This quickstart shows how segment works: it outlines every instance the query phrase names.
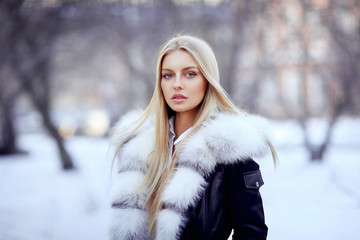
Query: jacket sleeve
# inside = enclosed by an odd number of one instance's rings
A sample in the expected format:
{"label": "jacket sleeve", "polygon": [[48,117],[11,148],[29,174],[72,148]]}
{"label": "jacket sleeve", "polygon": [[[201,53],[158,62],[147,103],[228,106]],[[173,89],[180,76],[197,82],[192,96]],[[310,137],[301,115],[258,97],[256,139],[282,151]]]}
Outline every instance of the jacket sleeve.
{"label": "jacket sleeve", "polygon": [[227,204],[229,215],[229,220],[231,225],[234,230],[233,237],[234,240],[261,240],[266,239],[268,229],[265,223],[264,213],[261,195],[260,196],[259,188],[263,185],[263,181],[261,175],[258,164],[254,160],[249,159],[228,167],[227,179],[228,183],[226,184],[227,188]]}

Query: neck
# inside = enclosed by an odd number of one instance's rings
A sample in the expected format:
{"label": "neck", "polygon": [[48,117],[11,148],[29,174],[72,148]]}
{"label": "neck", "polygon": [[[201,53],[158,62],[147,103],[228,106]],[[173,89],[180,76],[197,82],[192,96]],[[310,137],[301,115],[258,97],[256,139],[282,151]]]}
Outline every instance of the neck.
{"label": "neck", "polygon": [[175,124],[174,128],[176,136],[177,137],[179,136],[188,129],[193,126],[194,121],[196,112],[183,112],[179,113],[176,113],[175,118]]}

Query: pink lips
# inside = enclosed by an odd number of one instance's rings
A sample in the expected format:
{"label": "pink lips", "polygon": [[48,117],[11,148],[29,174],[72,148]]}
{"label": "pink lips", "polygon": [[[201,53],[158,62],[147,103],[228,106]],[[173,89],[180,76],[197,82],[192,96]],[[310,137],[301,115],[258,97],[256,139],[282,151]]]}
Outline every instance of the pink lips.
{"label": "pink lips", "polygon": [[176,103],[181,103],[183,102],[188,98],[186,97],[181,94],[174,94],[171,99]]}

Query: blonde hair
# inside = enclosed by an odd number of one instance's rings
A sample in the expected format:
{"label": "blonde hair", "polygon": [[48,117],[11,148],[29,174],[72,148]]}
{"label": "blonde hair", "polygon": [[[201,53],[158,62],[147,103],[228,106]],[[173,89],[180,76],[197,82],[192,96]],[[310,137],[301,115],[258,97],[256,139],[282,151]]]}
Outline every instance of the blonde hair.
{"label": "blonde hair", "polygon": [[[155,232],[157,214],[162,208],[161,195],[176,165],[179,150],[181,146],[201,125],[205,121],[212,115],[220,111],[235,113],[242,111],[233,104],[225,91],[221,86],[217,61],[212,49],[205,41],[192,36],[184,35],[172,38],[164,44],[158,54],[157,63],[155,90],[148,106],[140,117],[133,123],[136,127],[131,132],[128,137],[135,133],[148,118],[155,113],[155,141],[154,150],[148,158],[148,168],[146,172],[145,177],[140,187],[148,188],[149,194],[145,203],[149,208],[149,227],[152,237]],[[208,83],[204,98],[200,106],[192,128],[191,130],[178,146],[172,156],[172,160],[169,167],[169,157],[172,151],[171,141],[169,137],[169,128],[168,119],[169,117],[168,106],[165,101],[161,88],[162,70],[162,63],[165,56],[171,52],[180,49],[187,51],[194,59],[200,71]],[[270,141],[268,140],[269,145],[273,153],[274,163],[276,160],[276,153]],[[126,138],[118,147],[116,153],[117,153],[121,146],[126,140]]]}

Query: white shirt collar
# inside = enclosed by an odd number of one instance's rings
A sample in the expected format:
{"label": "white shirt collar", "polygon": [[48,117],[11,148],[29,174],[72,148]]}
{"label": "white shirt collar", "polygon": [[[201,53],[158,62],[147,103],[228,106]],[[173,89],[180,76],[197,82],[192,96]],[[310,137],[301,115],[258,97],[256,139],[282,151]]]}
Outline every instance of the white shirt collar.
{"label": "white shirt collar", "polygon": [[175,132],[174,127],[175,116],[172,116],[169,120],[170,127],[170,131],[172,140],[174,146],[176,147],[177,144],[183,140],[190,131],[193,128],[191,127],[189,128],[185,131],[174,141],[175,136]]}

